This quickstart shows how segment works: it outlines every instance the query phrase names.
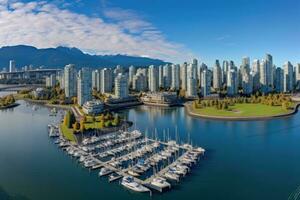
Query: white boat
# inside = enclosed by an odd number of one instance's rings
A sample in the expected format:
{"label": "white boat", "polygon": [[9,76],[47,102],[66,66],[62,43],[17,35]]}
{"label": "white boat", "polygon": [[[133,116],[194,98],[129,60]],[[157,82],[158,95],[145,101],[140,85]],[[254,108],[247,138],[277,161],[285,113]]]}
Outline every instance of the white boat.
{"label": "white boat", "polygon": [[112,182],[121,178],[122,178],[122,176],[118,174],[114,173],[110,175],[109,176],[109,182]]}
{"label": "white boat", "polygon": [[174,173],[169,171],[170,172],[166,172],[164,175],[164,177],[170,180],[177,181],[179,181],[179,175],[178,175]]}
{"label": "white boat", "polygon": [[128,174],[132,176],[137,177],[141,175],[136,172],[132,170],[128,170]]}
{"label": "white boat", "polygon": [[113,172],[114,171],[112,171],[109,169],[104,167],[102,168],[101,169],[99,173],[100,178],[101,176],[105,176]]}
{"label": "white boat", "polygon": [[123,177],[123,178],[121,182],[122,185],[127,188],[136,192],[149,192],[150,190],[142,185],[134,181],[134,178],[131,176],[127,176]]}
{"label": "white boat", "polygon": [[162,188],[171,188],[171,184],[166,181],[167,180],[161,177],[155,177],[151,182],[152,185]]}

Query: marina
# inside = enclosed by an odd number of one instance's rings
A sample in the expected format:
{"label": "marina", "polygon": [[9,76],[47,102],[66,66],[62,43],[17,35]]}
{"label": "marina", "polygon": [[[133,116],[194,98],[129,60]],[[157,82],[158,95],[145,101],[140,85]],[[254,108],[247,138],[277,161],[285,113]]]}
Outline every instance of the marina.
{"label": "marina", "polygon": [[49,124],[49,137],[59,137],[53,141],[69,155],[77,160],[81,165],[90,170],[99,170],[98,177],[108,177],[108,182],[113,182],[119,180],[124,187],[135,192],[149,192],[152,196],[152,191],[163,192],[171,188],[173,183],[179,183],[181,179],[191,172],[192,167],[198,163],[205,150],[200,147],[195,147],[188,143],[180,144],[173,140],[162,141],[151,138],[137,130],[127,131],[122,130],[99,136],[84,137],[78,144],[70,142],[63,138],[57,125]]}

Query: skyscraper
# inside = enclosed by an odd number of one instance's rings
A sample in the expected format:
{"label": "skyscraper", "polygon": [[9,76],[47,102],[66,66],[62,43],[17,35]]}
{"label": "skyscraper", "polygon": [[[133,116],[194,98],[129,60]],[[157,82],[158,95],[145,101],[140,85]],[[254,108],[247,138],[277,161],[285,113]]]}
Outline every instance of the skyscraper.
{"label": "skyscraper", "polygon": [[126,76],[124,74],[120,73],[116,76],[115,81],[115,97],[119,99],[126,98],[128,97],[128,80]]}
{"label": "skyscraper", "polygon": [[282,68],[278,67],[277,67],[275,71],[275,88],[276,92],[280,93],[283,92],[284,78],[284,73]]}
{"label": "skyscraper", "polygon": [[297,87],[298,89],[300,86],[300,63],[298,63],[295,67],[295,84]]}
{"label": "skyscraper", "polygon": [[99,92],[101,89],[101,71],[99,70],[96,70],[92,71],[92,88],[95,89]]}
{"label": "skyscraper", "polygon": [[173,64],[172,67],[172,77],[171,88],[174,90],[179,90],[180,84],[180,66],[177,64]]}
{"label": "skyscraper", "polygon": [[108,68],[104,68],[101,72],[101,93],[108,93],[112,92],[113,76],[112,70]]}
{"label": "skyscraper", "polygon": [[243,93],[247,95],[248,95],[252,94],[253,90],[253,81],[252,74],[248,72],[247,72],[243,74],[242,77],[242,83]]}
{"label": "skyscraper", "polygon": [[283,91],[286,92],[291,92],[293,89],[293,82],[294,84],[293,76],[294,78],[293,72],[293,68],[292,64],[288,61],[284,64],[283,68],[284,72],[284,80]]}
{"label": "skyscraper", "polygon": [[266,54],[266,60],[265,58],[266,66],[266,81],[269,88],[269,91],[271,91],[273,86],[273,78],[274,80],[273,75],[274,75],[273,72],[273,59],[271,55],[270,54]]}
{"label": "skyscraper", "polygon": [[88,68],[83,68],[79,71],[78,76],[78,83],[77,81],[78,87],[78,91],[77,95],[78,105],[82,106],[85,102],[90,101],[92,98],[92,83],[91,85],[92,75],[91,70]]}
{"label": "skyscraper", "polygon": [[130,66],[129,69],[129,85],[132,85],[133,77],[136,73],[136,68],[134,66]]}
{"label": "skyscraper", "polygon": [[166,64],[167,65],[164,65],[163,69],[164,85],[165,88],[170,88],[171,86],[172,78],[172,74],[171,70],[172,72],[170,65]]}
{"label": "skyscraper", "polygon": [[138,91],[146,91],[147,87],[147,77],[142,73],[135,73],[137,74],[133,77],[133,81],[132,86],[133,90]]}
{"label": "skyscraper", "polygon": [[69,64],[65,66],[64,71],[64,78],[65,94],[66,98],[68,98],[75,97],[77,94],[77,73],[75,67],[75,65],[71,64]]}
{"label": "skyscraper", "polygon": [[158,82],[159,88],[164,88],[164,80],[163,71],[163,67],[161,64],[158,68]]}
{"label": "skyscraper", "polygon": [[205,97],[209,95],[210,95],[211,83],[210,72],[208,70],[204,70],[201,74],[201,93],[203,97]]}
{"label": "skyscraper", "polygon": [[187,73],[187,64],[186,62],[184,63],[180,66],[180,78],[181,82],[180,80],[181,85],[181,89],[185,90],[186,92],[187,90],[187,80],[188,82],[187,78],[188,80]]}
{"label": "skyscraper", "polygon": [[186,97],[196,97],[197,95],[197,85],[196,81],[193,77],[189,77],[187,80],[187,86]]}
{"label": "skyscraper", "polygon": [[149,67],[149,72],[148,76],[149,90],[152,92],[157,92],[158,90],[158,72],[157,68],[153,65],[152,65],[150,66]]}
{"label": "skyscraper", "polygon": [[9,63],[9,72],[15,72],[16,70],[16,64],[14,60],[10,60]]}
{"label": "skyscraper", "polygon": [[214,89],[220,89],[222,84],[222,78],[221,67],[218,59],[217,61],[216,59],[213,71],[213,85]]}
{"label": "skyscraper", "polygon": [[227,95],[229,96],[233,96],[237,94],[238,92],[238,79],[236,70],[232,69],[228,71],[227,76]]}

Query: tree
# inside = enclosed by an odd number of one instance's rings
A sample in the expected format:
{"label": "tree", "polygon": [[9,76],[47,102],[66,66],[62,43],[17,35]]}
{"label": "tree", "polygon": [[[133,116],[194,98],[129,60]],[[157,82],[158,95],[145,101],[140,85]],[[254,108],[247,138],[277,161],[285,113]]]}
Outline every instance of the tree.
{"label": "tree", "polygon": [[73,125],[73,130],[77,131],[80,130],[80,124],[77,122],[76,121]]}
{"label": "tree", "polygon": [[80,131],[83,132],[84,132],[85,128],[85,124],[83,123],[85,123],[82,119],[80,122]]}
{"label": "tree", "polygon": [[114,119],[113,123],[114,123],[115,126],[118,126],[120,122],[120,117],[117,115]]}

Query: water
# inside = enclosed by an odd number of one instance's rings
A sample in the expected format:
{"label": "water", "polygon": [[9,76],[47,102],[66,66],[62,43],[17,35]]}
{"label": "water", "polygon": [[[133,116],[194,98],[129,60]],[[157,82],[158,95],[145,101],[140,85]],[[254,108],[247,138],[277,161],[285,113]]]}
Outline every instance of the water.
{"label": "water", "polygon": [[[187,141],[189,135],[193,144],[204,147],[207,151],[197,168],[178,185],[174,186],[171,191],[162,194],[154,193],[152,199],[184,199],[182,198],[213,200],[221,199],[236,200],[268,199],[277,200],[288,199],[300,184],[300,114],[287,118],[268,121],[246,122],[228,122],[204,120],[190,117],[185,114],[184,108],[177,108],[167,109],[142,106],[121,112],[125,117],[136,122],[136,127],[143,131],[147,130],[149,135],[153,133],[156,127],[159,137],[163,138],[163,129],[170,129],[170,137],[175,138],[175,127],[179,128],[178,133],[181,141]],[[49,116],[50,110],[41,106],[37,111],[33,111],[32,106],[21,101],[21,105],[10,110],[0,111],[0,199],[61,200],[70,199],[74,200],[85,199],[151,199],[148,194],[138,194],[130,192],[117,183],[108,183],[107,178],[97,178],[97,172],[90,172],[79,165],[62,151],[48,138],[46,125],[57,118]]]}

